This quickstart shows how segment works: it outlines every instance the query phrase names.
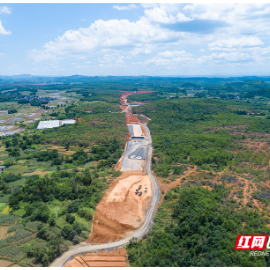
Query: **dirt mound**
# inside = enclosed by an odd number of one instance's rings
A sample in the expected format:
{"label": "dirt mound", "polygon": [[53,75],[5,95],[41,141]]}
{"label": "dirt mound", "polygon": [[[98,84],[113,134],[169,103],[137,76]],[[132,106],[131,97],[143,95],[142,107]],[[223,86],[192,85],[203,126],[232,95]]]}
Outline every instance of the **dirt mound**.
{"label": "dirt mound", "polygon": [[[101,243],[119,240],[125,236],[129,232],[139,227],[143,223],[144,219],[143,213],[146,211],[150,203],[151,197],[151,183],[148,175],[137,171],[129,171],[123,173],[120,177],[113,182],[97,206],[94,216],[92,231],[87,242],[90,243]],[[142,192],[141,196],[135,193],[139,186],[140,184]]]}
{"label": "dirt mound", "polygon": [[77,255],[70,261],[66,263],[64,267],[123,267],[127,266],[127,254],[126,249],[122,248],[123,249],[119,249],[112,251],[103,251],[95,253],[89,253],[82,255]]}
{"label": "dirt mound", "polygon": [[140,124],[140,120],[138,119],[137,115],[130,114],[126,114],[126,123],[129,124]]}
{"label": "dirt mound", "polygon": [[85,120],[82,118],[78,118],[78,120],[77,118],[78,122],[83,122]]}

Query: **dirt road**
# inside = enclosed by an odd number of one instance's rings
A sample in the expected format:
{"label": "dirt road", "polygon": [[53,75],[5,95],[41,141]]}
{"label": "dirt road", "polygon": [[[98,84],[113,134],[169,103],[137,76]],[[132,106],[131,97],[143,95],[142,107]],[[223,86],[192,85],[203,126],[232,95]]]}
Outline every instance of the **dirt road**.
{"label": "dirt road", "polygon": [[146,124],[144,124],[143,126],[147,137],[148,137],[147,151],[147,156],[145,162],[145,171],[149,176],[151,180],[152,190],[152,196],[149,208],[145,214],[144,218],[145,220],[141,227],[134,231],[129,237],[113,242],[106,243],[102,244],[90,244],[85,242],[75,246],[63,254],[53,262],[50,266],[53,267],[60,267],[64,266],[67,261],[71,260],[74,255],[89,252],[95,252],[103,250],[107,250],[107,251],[127,245],[131,239],[135,238],[140,239],[147,233],[152,224],[152,221],[156,211],[158,205],[160,194],[159,186],[157,180],[151,170],[151,160],[153,148],[152,147],[152,140],[150,132]]}

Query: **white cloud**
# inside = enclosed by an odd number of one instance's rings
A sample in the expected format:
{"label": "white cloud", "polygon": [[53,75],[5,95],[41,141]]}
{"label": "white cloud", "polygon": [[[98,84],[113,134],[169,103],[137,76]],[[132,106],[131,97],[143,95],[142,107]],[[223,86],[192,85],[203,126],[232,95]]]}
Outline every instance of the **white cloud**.
{"label": "white cloud", "polygon": [[0,35],[7,35],[11,34],[11,31],[6,31],[2,25],[2,23],[0,20]]}
{"label": "white cloud", "polygon": [[[88,27],[75,30],[69,30],[54,40],[48,42],[39,50],[31,50],[31,56],[37,61],[42,61],[48,59],[57,60],[63,58],[72,58],[71,63],[75,62],[78,69],[88,64],[87,60],[91,60],[91,66],[98,68],[112,68],[113,72],[122,68],[127,70],[131,62],[138,66],[145,66],[147,71],[149,66],[158,66],[162,69],[170,68],[178,70],[182,67],[189,67],[192,71],[201,69],[204,71],[206,66],[220,67],[220,69],[232,71],[230,67],[243,65],[243,69],[252,64],[268,66],[270,51],[268,40],[270,33],[270,4],[201,4],[142,4],[144,11],[144,16],[134,22],[127,20],[97,20]],[[126,10],[134,8],[132,4],[118,5],[113,6],[118,10]],[[206,32],[198,33],[196,29],[206,27]],[[86,59],[81,61],[76,62],[77,59]]]}
{"label": "white cloud", "polygon": [[270,35],[270,26],[267,22],[270,15],[270,6],[268,3],[264,4],[256,4],[252,3],[248,4],[236,4],[232,3],[226,4],[203,4],[199,3],[189,4],[184,4],[165,4],[147,5],[143,5],[145,16],[151,21],[161,23],[168,23],[183,22],[199,20],[207,20],[210,24],[212,20],[214,25],[215,20],[220,22],[227,23],[228,27],[227,35],[239,35],[239,33],[260,33],[266,35]]}
{"label": "white cloud", "polygon": [[136,22],[131,22],[127,20],[111,20],[107,21],[99,20],[94,22],[87,28],[81,28],[78,30],[68,30],[62,36],[58,37],[55,41],[51,41],[45,44],[43,50],[32,50],[31,55],[38,61],[49,59],[65,57],[69,56],[76,57],[80,57],[83,55],[90,55],[94,53],[103,53],[109,50],[113,50],[116,51],[120,49],[123,51],[131,51],[137,48],[147,47],[145,53],[149,52],[148,44],[169,43],[181,37],[181,33],[175,33],[165,29],[161,29],[158,25],[153,25],[145,18],[143,17]]}
{"label": "white cloud", "polygon": [[262,40],[255,36],[243,36],[245,37],[237,38],[232,38],[220,40],[218,40],[214,42],[209,44],[210,51],[211,50],[215,50],[218,48],[226,48],[245,47],[252,47],[259,46],[264,44],[262,41]]}
{"label": "white cloud", "polygon": [[188,56],[192,55],[190,54],[185,51],[167,51],[163,52],[159,52],[158,55],[164,57],[169,57],[184,56]]}
{"label": "white cloud", "polygon": [[0,14],[10,14],[11,12],[11,11],[8,7],[4,6],[1,6],[0,9]]}
{"label": "white cloud", "polygon": [[122,10],[129,10],[139,8],[137,5],[133,4],[130,4],[126,6],[122,6],[114,5],[113,8],[121,11]]}
{"label": "white cloud", "polygon": [[155,22],[164,23],[173,23],[177,20],[170,14],[169,16],[164,9],[157,7],[156,7],[152,9],[146,9],[144,12],[146,16],[146,17]]}

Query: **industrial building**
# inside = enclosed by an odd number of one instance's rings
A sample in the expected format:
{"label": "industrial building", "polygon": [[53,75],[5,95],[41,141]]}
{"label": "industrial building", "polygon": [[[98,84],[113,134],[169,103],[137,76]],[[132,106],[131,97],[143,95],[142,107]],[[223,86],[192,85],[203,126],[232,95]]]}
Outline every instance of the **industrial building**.
{"label": "industrial building", "polygon": [[40,121],[38,126],[37,129],[44,129],[53,128],[61,126],[65,124],[75,124],[76,122],[76,120],[72,119],[66,119],[62,120],[56,120],[44,121]]}
{"label": "industrial building", "polygon": [[65,119],[60,121],[60,125],[69,124],[75,124],[76,120],[72,119]]}

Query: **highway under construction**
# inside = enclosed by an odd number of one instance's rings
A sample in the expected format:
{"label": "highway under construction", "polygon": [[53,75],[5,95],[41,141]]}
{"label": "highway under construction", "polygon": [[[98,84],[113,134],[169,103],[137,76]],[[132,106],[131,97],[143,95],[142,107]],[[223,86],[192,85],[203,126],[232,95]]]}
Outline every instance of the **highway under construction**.
{"label": "highway under construction", "polygon": [[[74,246],[51,264],[51,267],[59,267],[64,266],[68,262],[67,266],[78,266],[79,258],[75,259],[74,255],[85,254],[91,252],[99,252],[102,250],[109,251],[124,247],[133,238],[141,239],[148,231],[150,227],[158,205],[160,194],[159,185],[151,169],[152,147],[152,140],[150,132],[146,124],[141,124],[137,116],[132,114],[132,110],[128,105],[128,110],[125,110],[126,114],[131,116],[126,118],[129,131],[129,136],[124,153],[121,158],[122,162],[121,167],[122,175],[113,182],[97,206],[95,212],[91,231],[88,241]],[[80,266],[88,266],[83,264]]]}

